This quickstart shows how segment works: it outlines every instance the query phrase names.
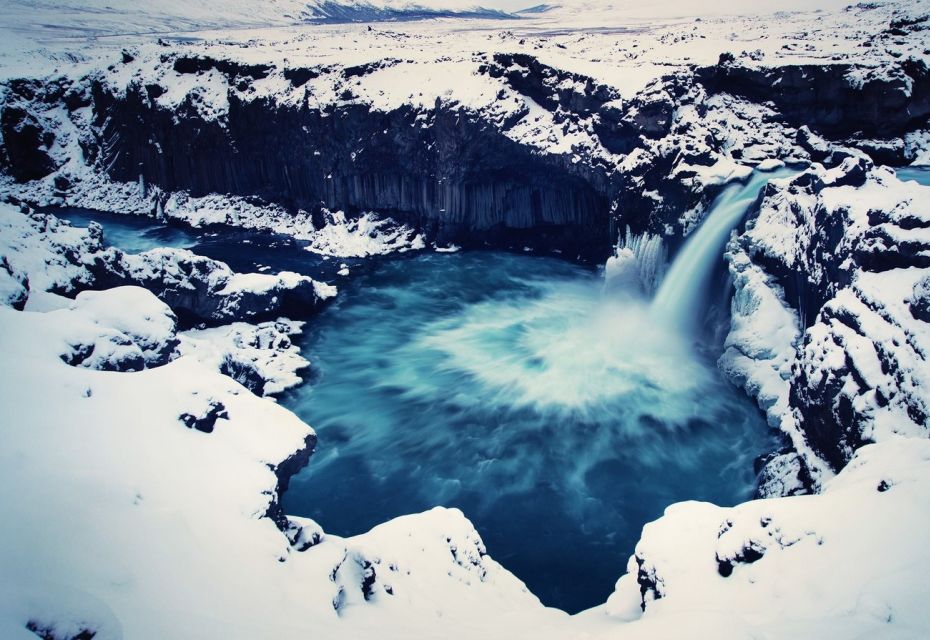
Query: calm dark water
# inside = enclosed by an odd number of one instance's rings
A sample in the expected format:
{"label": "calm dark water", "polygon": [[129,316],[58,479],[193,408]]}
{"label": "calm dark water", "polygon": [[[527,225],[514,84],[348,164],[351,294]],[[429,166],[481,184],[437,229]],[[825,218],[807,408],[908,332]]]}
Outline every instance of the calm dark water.
{"label": "calm dark water", "polygon": [[[775,447],[768,429],[754,405],[721,377],[713,362],[688,340],[657,325],[643,302],[604,299],[596,274],[560,260],[498,252],[469,252],[454,254],[426,253],[366,263],[351,260],[352,278],[327,278],[341,286],[338,301],[308,323],[302,349],[313,365],[308,382],[279,400],[318,430],[319,445],[308,467],[293,479],[283,502],[288,513],[316,518],[328,533],[355,535],[391,518],[441,505],[461,508],[479,530],[491,555],[522,579],[547,604],[573,612],[604,602],[623,570],[643,527],[672,503],[689,498],[733,505],[752,495],[754,457]],[[236,270],[288,270],[331,277],[343,260],[324,260],[284,237],[225,229],[202,231],[161,225],[156,221],[62,209],[54,213],[83,226],[92,219],[103,224],[106,241],[129,252],[161,246],[183,247],[228,262]]]}
{"label": "calm dark water", "polygon": [[51,213],[78,226],[86,227],[93,220],[103,225],[105,243],[130,253],[137,253],[160,247],[189,249],[195,253],[225,262],[234,270],[245,272],[261,271],[265,272],[294,271],[335,283],[340,265],[346,264],[351,268],[364,266],[364,262],[357,259],[329,258],[304,250],[307,243],[284,236],[221,226],[199,229],[178,225],[169,225],[150,218],[99,212],[80,208],[63,207],[48,209]]}

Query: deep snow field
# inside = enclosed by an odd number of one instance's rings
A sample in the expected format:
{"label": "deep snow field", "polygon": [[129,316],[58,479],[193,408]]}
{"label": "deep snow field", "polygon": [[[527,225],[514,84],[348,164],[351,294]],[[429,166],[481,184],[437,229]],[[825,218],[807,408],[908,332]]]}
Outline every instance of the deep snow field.
{"label": "deep snow field", "polygon": [[673,2],[661,4],[580,0],[526,7],[518,2],[277,0],[7,1],[0,12],[0,638],[58,640],[262,638],[930,638],[930,439],[930,2]]}

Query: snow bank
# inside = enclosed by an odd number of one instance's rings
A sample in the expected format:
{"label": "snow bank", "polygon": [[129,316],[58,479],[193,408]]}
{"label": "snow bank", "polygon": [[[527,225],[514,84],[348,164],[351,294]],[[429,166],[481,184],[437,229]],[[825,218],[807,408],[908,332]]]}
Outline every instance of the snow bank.
{"label": "snow bank", "polygon": [[[317,633],[330,638],[407,634],[425,638],[448,625],[460,637],[507,637],[513,629],[538,628],[566,616],[545,611],[521,583],[486,556],[481,540],[461,513],[442,509],[393,521],[355,539],[327,536],[310,520],[285,521],[291,539],[268,517],[280,479],[275,471],[313,442],[313,431],[280,406],[256,397],[235,382],[189,355],[135,374],[70,367],[59,359],[59,347],[87,317],[103,333],[109,318],[121,326],[145,326],[145,307],[134,322],[130,308],[117,313],[106,301],[151,294],[124,291],[98,293],[79,308],[40,313],[0,308],[0,370],[8,373],[0,386],[0,404],[6,408],[0,464],[0,558],[2,590],[0,632],[4,637],[30,637],[26,627],[66,634],[86,630],[102,638],[308,637]],[[201,420],[213,413],[209,428]]]}
{"label": "snow bank", "polygon": [[715,638],[767,637],[820,639],[826,637],[920,637],[930,625],[930,615],[923,603],[924,575],[930,567],[930,556],[922,537],[930,528],[930,442],[923,439],[894,438],[861,448],[841,474],[826,483],[820,495],[758,500],[725,509],[697,501],[672,505],[660,519],[646,526],[636,551],[604,610],[607,615],[626,620],[639,619],[632,637],[673,637],[688,620],[690,630],[715,628]]}

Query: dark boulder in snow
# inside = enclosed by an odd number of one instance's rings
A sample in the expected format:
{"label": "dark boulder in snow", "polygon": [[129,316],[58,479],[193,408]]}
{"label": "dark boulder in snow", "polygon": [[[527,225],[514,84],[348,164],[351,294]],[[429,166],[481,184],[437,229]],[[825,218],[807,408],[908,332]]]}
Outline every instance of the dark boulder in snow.
{"label": "dark boulder in snow", "polygon": [[192,429],[205,433],[211,433],[214,431],[217,421],[221,419],[230,419],[225,406],[222,402],[211,400],[199,411],[195,413],[184,413],[179,416],[179,419],[187,428]]}

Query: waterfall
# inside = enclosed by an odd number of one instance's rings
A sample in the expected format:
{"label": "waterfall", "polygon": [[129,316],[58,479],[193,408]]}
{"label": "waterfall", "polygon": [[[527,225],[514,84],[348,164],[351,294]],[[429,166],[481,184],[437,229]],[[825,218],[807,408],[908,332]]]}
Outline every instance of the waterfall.
{"label": "waterfall", "polygon": [[770,172],[755,171],[746,183],[731,184],[716,198],[704,222],[688,238],[673,262],[661,284],[652,303],[653,315],[682,329],[693,329],[699,322],[711,277],[732,229],[736,227],[757,198],[760,191],[770,179],[785,177],[794,174],[794,170],[785,168]]}

